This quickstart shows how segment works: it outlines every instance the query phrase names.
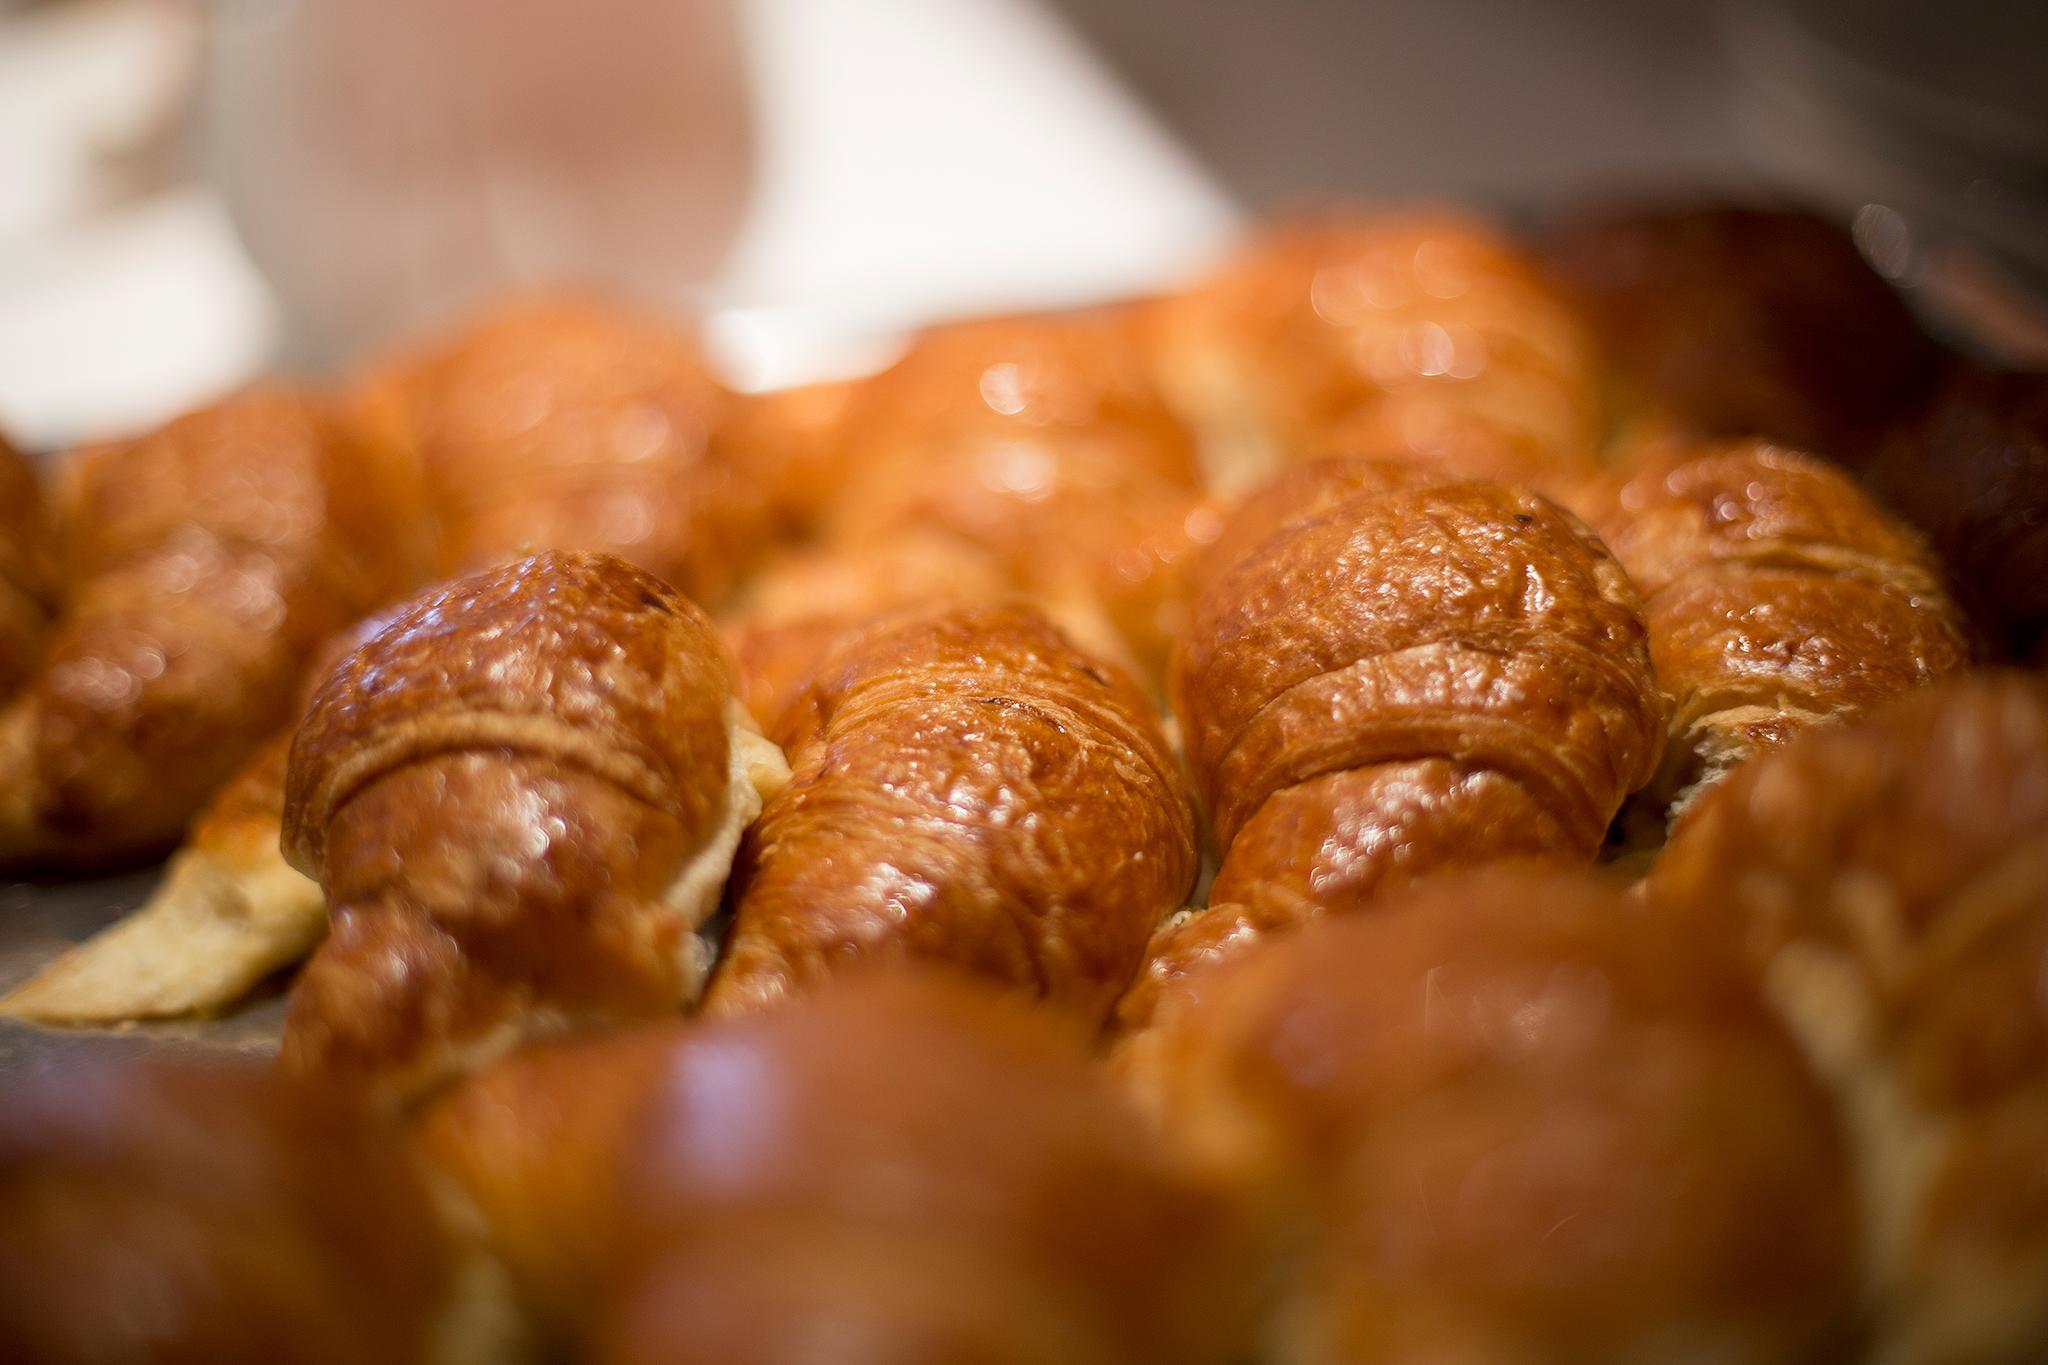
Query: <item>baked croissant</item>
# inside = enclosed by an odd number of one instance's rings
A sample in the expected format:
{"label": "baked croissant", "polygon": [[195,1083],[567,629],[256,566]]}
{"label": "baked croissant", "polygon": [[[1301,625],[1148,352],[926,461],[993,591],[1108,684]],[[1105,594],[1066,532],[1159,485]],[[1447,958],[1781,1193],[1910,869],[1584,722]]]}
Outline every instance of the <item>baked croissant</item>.
{"label": "baked croissant", "polygon": [[1271,226],[1252,238],[1210,278],[1148,310],[1147,331],[1163,387],[1201,435],[1213,479],[1227,491],[1256,485],[1296,459],[1338,453],[1407,460],[1467,478],[1498,478],[1540,485],[1591,466],[1601,441],[1601,392],[1595,354],[1574,313],[1516,247],[1487,224],[1450,212],[1366,213],[1350,211]]}
{"label": "baked croissant", "polygon": [[299,679],[319,642],[420,580],[428,547],[418,479],[396,453],[362,438],[320,399],[272,386],[248,390],[133,442],[80,452],[61,467],[57,502],[65,514],[69,588],[64,608],[35,674],[0,715],[0,864],[103,864],[156,851],[173,841],[194,813],[290,715]]}
{"label": "baked croissant", "polygon": [[783,1010],[689,1028],[673,1026],[509,1059],[436,1105],[427,1117],[426,1148],[473,1199],[523,1287],[558,1314],[543,1324],[569,1357],[597,1361],[783,1362],[796,1359],[1096,1363],[1232,1361],[1242,1357],[1251,1283],[1236,1210],[1171,1159],[1088,1059],[1079,1033],[953,979],[883,973],[835,985]]}
{"label": "baked croissant", "polygon": [[[1653,773],[1666,722],[1632,588],[1603,546],[1576,519],[1533,493],[1492,484],[1425,483],[1359,494],[1278,529],[1206,584],[1174,664],[1171,687],[1193,777],[1210,813],[1220,863],[1207,910],[1164,928],[1120,1014],[1127,1028],[1143,1024],[1164,988],[1270,930],[1363,902],[1389,885],[1436,868],[1497,860],[1592,861],[1623,798]],[[1340,485],[1365,476],[1340,462],[1322,467]]]}
{"label": "baked croissant", "polygon": [[1160,537],[1197,509],[1201,489],[1192,443],[1155,389],[1123,311],[1001,319],[937,328],[920,337],[897,365],[863,384],[846,424],[846,477],[824,523],[822,543],[836,553],[857,557],[907,537],[942,538],[986,561],[993,576],[1041,604],[1083,647],[1147,676],[1166,654],[1160,609],[1174,594],[1170,576],[1157,569],[1179,552]]}
{"label": "baked croissant", "polygon": [[331,674],[315,696],[291,750],[283,844],[291,864],[320,883],[333,914],[332,932],[300,977],[284,1032],[283,1062],[295,1072],[363,1080],[384,1094],[411,1096],[524,1038],[671,1011],[696,994],[709,961],[697,931],[715,908],[740,833],[785,771],[778,752],[753,732],[732,692],[730,666],[707,618],[659,581],[613,557],[548,553],[460,581],[420,600]]}
{"label": "baked croissant", "polygon": [[462,1269],[436,1229],[423,1181],[396,1144],[318,1089],[287,1086],[268,1068],[245,1062],[149,1063],[103,1057],[10,1088],[0,1121],[0,1359],[47,1365],[145,1361],[175,1365],[420,1365],[467,1358],[447,1348],[468,1337]]}
{"label": "baked croissant", "polygon": [[1182,905],[1197,871],[1190,799],[1150,707],[1131,682],[1078,652],[1039,613],[1015,604],[909,614],[860,631],[822,661],[775,733],[789,754],[793,779],[763,810],[736,868],[734,919],[706,1000],[713,1012],[745,1011],[784,997],[860,961],[911,958],[941,961],[1048,1000],[1092,1022],[1101,1021],[1137,967],[1147,938],[1164,914]]}
{"label": "baked croissant", "polygon": [[1905,697],[1848,724],[1815,729],[1741,769],[1696,804],[1650,869],[1650,893],[1698,951],[1742,958],[1835,1090],[1853,1135],[1868,1279],[1878,1304],[1873,1361],[1983,1365],[2040,1360],[2048,1350],[2048,1019],[2041,988],[2048,975],[2048,687],[2035,677],[1970,674]]}
{"label": "baked croissant", "polygon": [[1546,268],[1587,320],[1597,338],[1624,424],[1689,436],[1765,439],[1851,461],[1888,423],[1909,414],[1923,401],[1940,363],[1938,354],[1886,281],[1866,264],[1846,232],[1807,212],[1763,208],[1646,205],[1592,210],[1553,227],[1543,253]]}
{"label": "baked croissant", "polygon": [[1175,1000],[1150,1034],[1152,1097],[1173,1130],[1220,1170],[1234,1171],[1293,1232],[1274,1359],[1356,1365],[1417,1360],[1582,1363],[1667,1360],[1777,1362],[1853,1360],[1855,1214],[1840,1132],[1826,1099],[1787,1038],[1736,974],[1588,874],[1510,875],[1443,878],[1391,899],[1373,914],[1319,923],[1213,973],[1200,996]]}
{"label": "baked croissant", "polygon": [[33,672],[59,600],[58,551],[35,467],[0,436],[0,698],[8,697]]}
{"label": "baked croissant", "polygon": [[665,322],[593,299],[549,295],[513,299],[472,320],[443,342],[384,363],[363,383],[364,407],[392,443],[416,452],[426,473],[442,529],[442,573],[463,574],[541,549],[615,553],[669,582],[698,602],[717,603],[767,541],[770,522],[765,492],[713,448],[713,436],[731,400],[711,375],[690,338]]}
{"label": "baked croissant", "polygon": [[[327,933],[327,909],[318,885],[286,862],[281,845],[287,759],[297,720],[266,742],[200,811],[147,901],[132,913],[51,961],[33,978],[0,1000],[0,1013],[47,1025],[101,1024],[216,1012],[236,1004],[269,975],[303,960]],[[399,607],[369,617],[321,645],[308,672],[306,692],[320,684],[339,662],[395,619]]]}
{"label": "baked croissant", "polygon": [[1681,445],[1613,477],[1578,503],[1641,591],[1657,677],[1675,703],[1664,761],[1648,793],[1660,808],[1678,809],[1730,769],[1811,724],[1867,708],[1963,666],[1967,656],[1961,621],[1929,553],[1912,531],[1882,510],[1837,469],[1811,457],[1759,441]]}

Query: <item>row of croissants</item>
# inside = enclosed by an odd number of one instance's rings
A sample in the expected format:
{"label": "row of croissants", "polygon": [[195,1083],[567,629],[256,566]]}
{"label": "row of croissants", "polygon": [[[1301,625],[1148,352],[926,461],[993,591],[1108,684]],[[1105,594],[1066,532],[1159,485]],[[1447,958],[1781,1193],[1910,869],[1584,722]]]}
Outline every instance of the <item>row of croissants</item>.
{"label": "row of croissants", "polygon": [[727,393],[675,326],[587,298],[523,298],[326,391],[267,385],[37,474],[15,461],[0,524],[0,863],[97,869],[178,846],[151,901],[0,1000],[17,1019],[66,1026],[223,1011],[301,960],[276,1061],[110,1060],[17,1088],[0,1113],[0,1359],[39,1362],[1364,1362],[1844,1362],[2027,1365],[2048,1356],[2048,682],[2025,668],[2048,654],[2048,378],[1990,374],[1941,351],[1832,228],[1796,213],[1717,209],[1592,215],[1529,241],[1454,212],[1342,210],[1264,230],[1188,290],[1123,306],[938,326],[873,378],[758,396]]}

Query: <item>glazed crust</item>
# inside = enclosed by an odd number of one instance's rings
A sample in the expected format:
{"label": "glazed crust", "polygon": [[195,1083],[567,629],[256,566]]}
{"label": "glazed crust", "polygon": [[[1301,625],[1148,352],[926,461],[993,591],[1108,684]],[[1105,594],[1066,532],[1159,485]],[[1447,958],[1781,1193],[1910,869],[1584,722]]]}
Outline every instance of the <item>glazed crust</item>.
{"label": "glazed crust", "polygon": [[1968,658],[1960,618],[1923,543],[1830,465],[1781,447],[1753,441],[1721,445],[1684,445],[1649,457],[1580,504],[1642,591],[1657,676],[1674,701],[1671,740],[1651,796],[1666,806],[1682,802],[1733,767],[1814,722],[1860,711],[1962,667]]}
{"label": "glazed crust", "polygon": [[319,400],[282,388],[258,388],[186,416],[141,441],[80,452],[60,472],[71,592],[38,670],[0,721],[0,751],[10,776],[8,799],[0,810],[0,857],[15,863],[52,860],[103,863],[161,848],[291,711],[296,684],[320,641],[418,580],[427,546],[416,478],[390,451],[362,439]]}
{"label": "glazed crust", "polygon": [[1693,807],[1651,869],[1650,890],[1684,928],[1686,941],[1741,960],[1766,989],[1838,1092],[1856,1132],[1871,1276],[1882,1298],[1875,1360],[2019,1361],[2039,1357],[2048,1341],[2048,1181],[2038,1155],[2048,1144],[2048,1107],[2039,1100],[2048,1066],[2048,1024],[2039,993],[2048,955],[2048,692],[2037,678],[1971,674],[1900,699],[1849,724],[1816,729],[1740,770]]}
{"label": "glazed crust", "polygon": [[909,957],[950,962],[1099,1021],[1131,977],[1148,934],[1186,896],[1195,875],[1195,838],[1189,797],[1149,707],[1131,683],[1080,654],[1037,613],[1019,604],[914,614],[864,630],[821,663],[776,733],[792,759],[793,781],[765,810],[741,854],[734,924],[707,1002],[715,1012],[751,1009],[807,986],[858,960]]}
{"label": "glazed crust", "polygon": [[1223,1362],[1246,1356],[1245,1312],[1253,1289],[1231,1209],[1174,1163],[1089,1060],[1078,1033],[966,983],[885,972],[837,984],[788,1008],[707,1026],[673,1049],[634,1142],[619,1165],[623,1223],[597,1325],[595,1358],[611,1361],[785,1362],[828,1340],[836,1357],[927,1365],[961,1361],[1026,1363]]}
{"label": "glazed crust", "polygon": [[1853,1304],[1851,1196],[1834,1116],[1794,1050],[1740,979],[1661,930],[1650,913],[1583,873],[1444,879],[1396,898],[1373,915],[1321,922],[1209,975],[1200,996],[1183,997],[1150,1036],[1149,1092],[1171,1128],[1298,1223],[1303,1250],[1279,1321],[1291,1327],[1291,1359],[1362,1361],[1447,1357],[1560,1361],[1649,1359],[1666,1350],[1702,1358],[1784,1361],[1829,1358]]}
{"label": "glazed crust", "polygon": [[1603,546],[1575,519],[1534,494],[1498,485],[1465,484],[1402,489],[1352,500],[1268,540],[1209,584],[1175,665],[1172,685],[1193,775],[1212,812],[1218,845],[1226,853],[1244,822],[1279,789],[1334,771],[1431,754],[1508,773],[1534,790],[1589,849],[1596,848],[1622,795],[1645,779],[1656,756],[1663,711],[1651,683],[1634,592]]}
{"label": "glazed crust", "polygon": [[610,556],[544,554],[428,593],[329,677],[315,696],[293,746],[284,817],[285,854],[322,885],[334,915],[333,933],[302,975],[286,1028],[285,1062],[305,1071],[379,1075],[403,1091],[441,1078],[474,1051],[490,1052],[531,1031],[674,1009],[696,985],[689,968],[693,924],[663,899],[718,829],[731,797],[731,670],[708,619],[655,579]]}
{"label": "glazed crust", "polygon": [[292,1088],[255,1062],[125,1064],[104,1059],[12,1089],[0,1117],[0,1284],[0,1357],[58,1365],[142,1359],[172,1365],[359,1365],[366,1361],[428,1365],[456,1269],[431,1220],[425,1188],[402,1154],[331,1095]]}
{"label": "glazed crust", "polygon": [[1590,339],[1531,262],[1490,226],[1454,212],[1336,213],[1272,226],[1256,236],[1208,280],[1151,308],[1146,328],[1164,387],[1203,434],[1218,480],[1228,488],[1247,488],[1298,458],[1341,453],[1408,461],[1457,476],[1539,482],[1585,468],[1594,460],[1601,434],[1598,377]]}
{"label": "glazed crust", "polygon": [[363,383],[364,405],[391,440],[415,452],[427,475],[442,528],[442,573],[470,573],[540,549],[613,553],[670,582],[699,602],[717,603],[765,542],[770,522],[765,492],[712,449],[712,437],[731,400],[709,373],[691,338],[663,322],[593,298],[543,294],[511,300],[472,320],[446,341],[387,363]]}

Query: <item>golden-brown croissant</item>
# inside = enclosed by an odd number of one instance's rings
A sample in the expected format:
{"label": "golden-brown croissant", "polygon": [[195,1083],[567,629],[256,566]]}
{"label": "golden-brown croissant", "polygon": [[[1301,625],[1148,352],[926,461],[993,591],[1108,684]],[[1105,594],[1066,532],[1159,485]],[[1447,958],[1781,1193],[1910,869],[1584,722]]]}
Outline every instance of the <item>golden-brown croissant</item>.
{"label": "golden-brown croissant", "polygon": [[775,733],[790,756],[793,779],[764,809],[735,870],[735,917],[706,1001],[713,1011],[740,1011],[776,1000],[860,961],[907,957],[947,962],[1100,1021],[1136,970],[1146,939],[1165,913],[1181,906],[1197,871],[1190,798],[1148,703],[1128,680],[1077,651],[1038,612],[1013,604],[913,613],[859,631],[820,663]]}
{"label": "golden-brown croissant", "polygon": [[613,553],[627,559],[705,603],[720,600],[766,541],[770,525],[764,491],[714,449],[712,439],[730,404],[688,335],[664,322],[597,299],[544,294],[507,300],[422,352],[387,362],[364,383],[364,407],[392,443],[414,451],[425,469],[442,529],[442,571],[452,576],[548,549]]}
{"label": "golden-brown croissant", "polygon": [[790,388],[734,395],[713,435],[714,454],[760,490],[780,537],[792,540],[817,533],[849,472],[845,456],[851,417],[858,404],[859,381],[827,381]]}
{"label": "golden-brown croissant", "polygon": [[1809,456],[1758,441],[1684,445],[1650,457],[1581,499],[1579,505],[1641,591],[1657,677],[1674,704],[1670,742],[1650,794],[1660,808],[1678,807],[1737,764],[1816,722],[1862,710],[1963,666],[1967,658],[1961,620],[1925,547],[1910,529],[1883,511],[1836,468]]}
{"label": "golden-brown croissant", "polygon": [[293,746],[286,792],[284,849],[293,865],[320,882],[333,913],[332,933],[300,977],[285,1030],[283,1061],[297,1072],[365,1079],[386,1093],[412,1094],[527,1037],[673,1010],[698,991],[709,956],[696,932],[715,908],[739,835],[783,770],[779,752],[753,732],[732,692],[730,665],[707,618],[659,581],[613,557],[548,553],[463,580],[421,599],[329,676],[313,699]]}
{"label": "golden-brown croissant", "polygon": [[447,1350],[461,1325],[449,1316],[464,1295],[459,1266],[435,1226],[423,1181],[397,1144],[316,1088],[295,1088],[254,1062],[150,1063],[102,1058],[11,1087],[0,1121],[0,1359],[49,1365],[142,1361],[176,1365],[420,1365],[464,1358]]}
{"label": "golden-brown croissant", "polygon": [[2048,1007],[2048,687],[2034,677],[1971,674],[1915,693],[1845,725],[1818,728],[1744,767],[1694,805],[1650,870],[1650,894],[1699,952],[1742,958],[1837,1093],[1854,1136],[1867,1272],[1877,1305],[1875,1361],[1973,1365],[2040,1360],[2048,1348]]}
{"label": "golden-brown croissant", "polygon": [[1777,1362],[1850,1360],[1856,1223],[1842,1135],[1827,1100],[1788,1039],[1739,976],[1589,874],[1503,875],[1433,880],[1365,915],[1324,921],[1211,973],[1200,995],[1176,998],[1146,1038],[1152,1066],[1140,1074],[1170,1128],[1219,1169],[1239,1173],[1269,1212],[1293,1223],[1295,1252],[1283,1275],[1277,1359],[1359,1365],[1427,1360],[1546,1362],[1689,1360]]}
{"label": "golden-brown croissant", "polygon": [[984,560],[1009,589],[1030,595],[1086,648],[1146,674],[1166,653],[1160,608],[1174,598],[1170,574],[1161,569],[1180,554],[1173,536],[1199,504],[1200,490],[1192,443],[1154,387],[1123,311],[1001,319],[941,327],[923,335],[894,367],[864,383],[847,421],[846,477],[822,529],[825,545],[855,557],[905,537],[944,537]]}
{"label": "golden-brown croissant", "polygon": [[1555,226],[1543,252],[1547,268],[1588,320],[1599,342],[1626,423],[1699,437],[1761,437],[1849,461],[1889,421],[1914,411],[1934,378],[1937,354],[1890,286],[1864,262],[1846,232],[1805,212],[1761,208],[1647,205],[1593,210]]}
{"label": "golden-brown croissant", "polygon": [[1207,280],[1148,309],[1147,331],[1163,386],[1201,434],[1214,479],[1228,490],[1255,485],[1296,459],[1337,453],[1413,461],[1467,478],[1500,478],[1539,484],[1591,465],[1601,439],[1601,400],[1595,354],[1575,315],[1515,246],[1486,224],[1449,211],[1368,214],[1352,211],[1274,225],[1254,237]]}
{"label": "golden-brown croissant", "polygon": [[539,1253],[523,1263],[578,1360],[780,1362],[802,1359],[1078,1365],[1239,1360],[1252,1288],[1234,1208],[1171,1159],[1086,1056],[1081,1034],[956,980],[884,973],[839,983],[781,1011],[508,1058],[429,1114],[427,1147],[476,1201],[497,1246]]}
{"label": "golden-brown croissant", "polygon": [[273,386],[245,391],[136,441],[81,452],[61,468],[58,503],[65,513],[69,589],[61,617],[34,675],[0,716],[0,863],[105,863],[158,850],[173,840],[200,806],[291,713],[297,685],[319,642],[420,580],[428,545],[415,472],[381,444],[365,440],[318,398]]}
{"label": "golden-brown croissant", "polygon": [[9,696],[33,671],[60,597],[57,545],[35,467],[0,436],[0,700]]}
{"label": "golden-brown croissant", "polygon": [[[1341,462],[1320,467],[1341,487],[1365,476],[1367,487],[1305,519],[1284,524],[1207,583],[1175,659],[1171,685],[1191,770],[1211,817],[1220,863],[1208,910],[1165,928],[1151,949],[1145,976],[1122,1005],[1126,1026],[1138,1026],[1155,1006],[1158,992],[1194,968],[1240,949],[1263,931],[1354,905],[1389,885],[1441,866],[1521,859],[1592,861],[1624,796],[1654,772],[1665,723],[1633,590],[1608,552],[1576,519],[1533,493],[1494,484],[1424,483],[1375,491],[1370,477]],[[1320,506],[1313,485],[1299,489],[1309,506]]]}

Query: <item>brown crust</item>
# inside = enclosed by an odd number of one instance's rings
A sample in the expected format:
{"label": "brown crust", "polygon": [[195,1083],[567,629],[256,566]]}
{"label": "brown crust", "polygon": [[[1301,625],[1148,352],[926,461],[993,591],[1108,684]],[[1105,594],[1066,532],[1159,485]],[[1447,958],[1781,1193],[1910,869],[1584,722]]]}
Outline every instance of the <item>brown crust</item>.
{"label": "brown crust", "polygon": [[333,673],[316,693],[293,747],[284,821],[286,856],[321,883],[335,912],[334,932],[301,979],[285,1034],[285,1061],[315,1071],[384,1073],[401,1089],[437,1080],[471,1051],[560,1019],[633,1017],[676,1007],[688,989],[684,941],[692,930],[661,899],[712,834],[727,796],[731,671],[709,620],[658,580],[610,556],[548,554],[464,580],[423,597]]}
{"label": "brown crust", "polygon": [[0,436],[0,699],[9,696],[33,671],[60,598],[60,574],[55,530],[47,513],[35,466]]}
{"label": "brown crust", "polygon": [[1629,474],[1588,493],[1581,504],[1642,591],[1658,677],[1674,702],[1672,740],[1652,795],[1668,805],[1762,749],[1773,747],[1812,722],[1861,710],[1962,667],[1967,657],[1959,614],[1943,589],[1936,566],[1919,539],[1828,464],[1781,447],[1751,441],[1720,445],[1687,445],[1652,455]]}
{"label": "brown crust", "polygon": [[1207,281],[1150,309],[1148,331],[1165,385],[1212,445],[1235,449],[1217,472],[1229,483],[1255,482],[1296,457],[1340,452],[1413,462],[1465,477],[1543,477],[1588,466],[1596,455],[1601,417],[1592,347],[1570,310],[1513,245],[1485,223],[1447,210],[1375,215],[1353,211],[1274,225],[1260,232]]}
{"label": "brown crust", "polygon": [[72,592],[39,669],[1,723],[15,772],[0,838],[7,859],[104,862],[164,845],[259,743],[287,721],[297,680],[319,641],[418,579],[425,548],[417,481],[385,448],[361,440],[323,403],[302,393],[275,387],[253,389],[185,417],[138,441],[79,453],[61,471]]}
{"label": "brown crust", "polygon": [[776,734],[791,755],[793,781],[765,810],[743,853],[734,928],[708,997],[712,1010],[746,1010],[808,985],[859,959],[914,957],[951,962],[1099,1020],[1134,972],[1146,937],[1164,914],[1182,903],[1196,871],[1189,798],[1147,703],[1128,681],[1077,652],[1036,612],[1017,604],[918,614],[862,631],[822,662]]}
{"label": "brown crust", "polygon": [[1684,929],[1673,936],[1744,961],[1797,1031],[1854,1120],[1887,1359],[2026,1359],[2048,1347],[2048,1179],[2039,1157],[2048,1147],[2048,1025],[2039,986],[2048,973],[2048,690],[2037,677],[1970,675],[1909,695],[1848,724],[1811,729],[1783,749],[1747,765],[1691,808],[1650,870],[1650,891]]}
{"label": "brown crust", "polygon": [[535,295],[508,300],[468,322],[446,341],[389,363],[364,384],[365,405],[392,440],[415,451],[425,470],[442,525],[442,572],[450,575],[481,569],[540,549],[613,553],[676,585],[696,600],[713,604],[727,593],[763,542],[771,522],[763,490],[712,449],[712,436],[730,404],[689,336],[667,323],[600,299],[570,295]]}
{"label": "brown crust", "polygon": [[1404,1359],[1444,1350],[1568,1360],[1649,1358],[1676,1340],[1734,1359],[1825,1359],[1853,1305],[1851,1194],[1827,1101],[1752,994],[1633,904],[1584,874],[1439,880],[1364,916],[1323,921],[1214,973],[1126,1058],[1173,1128],[1208,1158],[1256,1183],[1271,1207],[1299,1221],[1303,1263],[1282,1316],[1313,1359]]}

